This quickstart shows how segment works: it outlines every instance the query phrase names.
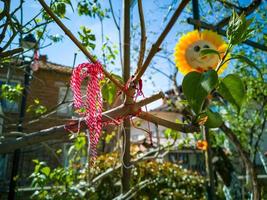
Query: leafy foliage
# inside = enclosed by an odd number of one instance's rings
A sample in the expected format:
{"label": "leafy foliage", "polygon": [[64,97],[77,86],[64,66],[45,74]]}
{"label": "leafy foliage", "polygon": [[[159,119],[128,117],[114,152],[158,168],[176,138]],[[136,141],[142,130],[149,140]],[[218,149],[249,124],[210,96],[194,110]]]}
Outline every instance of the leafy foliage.
{"label": "leafy foliage", "polygon": [[78,32],[78,34],[81,40],[83,45],[87,48],[94,50],[95,48],[95,43],[94,43],[96,39],[94,34],[92,34],[92,30],[84,26],[82,26],[80,27],[81,31]]}
{"label": "leafy foliage", "polygon": [[35,99],[32,105],[29,105],[26,111],[29,112],[31,112],[36,115],[40,115],[45,113],[46,111],[47,113],[47,108],[43,105],[40,104],[40,100],[39,99]]}
{"label": "leafy foliage", "polygon": [[93,1],[85,0],[81,0],[79,1],[77,6],[78,10],[78,14],[81,15],[90,16],[88,17],[93,17],[95,18],[96,16],[100,18],[101,19],[105,18],[103,17],[108,17],[107,12],[108,14],[108,10],[106,9],[102,9],[101,5],[98,0]]}
{"label": "leafy foliage", "polygon": [[[56,0],[54,1],[53,1],[51,5],[51,9],[57,16],[61,18],[65,18],[66,10],[66,5],[72,6],[71,7],[73,11],[73,7],[72,4],[70,0]],[[49,15],[44,11],[42,14],[43,19],[48,20],[50,20],[51,19]]]}
{"label": "leafy foliage", "polygon": [[9,101],[18,101],[18,100],[21,96],[22,95],[23,87],[19,84],[18,84],[15,86],[10,85],[6,84],[3,84],[1,87],[1,98],[3,98]]}
{"label": "leafy foliage", "polygon": [[239,111],[243,103],[245,96],[245,89],[242,80],[237,75],[233,74],[229,74],[221,81],[219,85],[218,92],[227,100],[232,104],[236,106],[238,110]]}
{"label": "leafy foliage", "polygon": [[207,126],[209,128],[217,128],[222,125],[223,121],[222,118],[219,113],[215,112],[213,112],[209,109],[208,108],[206,113],[207,117],[208,117],[206,123],[205,121],[205,126]]}
{"label": "leafy foliage", "polygon": [[189,103],[196,114],[198,114],[201,112],[203,104],[206,98],[210,93],[216,86],[218,81],[218,77],[217,73],[213,70],[210,70],[204,73],[192,72],[189,73],[184,77],[182,85],[183,91]]}
{"label": "leafy foliage", "polygon": [[231,45],[235,45],[240,43],[246,40],[252,36],[253,30],[254,29],[249,29],[250,24],[253,22],[253,19],[248,19],[248,21],[243,13],[239,16],[238,15],[236,12],[233,12],[232,17],[229,23],[227,31],[227,37]]}
{"label": "leafy foliage", "polygon": [[[108,79],[107,78],[105,79],[101,82],[102,86],[102,92],[101,90],[102,94],[103,100],[109,104],[107,105],[112,105],[117,95],[118,90],[117,89],[115,84]],[[122,83],[122,78],[119,76],[115,74],[112,74],[112,76],[113,76]]]}
{"label": "leafy foliage", "polygon": [[[32,186],[41,188],[35,191],[32,196],[33,199],[78,199],[76,200],[88,198],[95,200],[100,199],[111,199],[119,195],[120,191],[120,185],[118,184],[120,180],[120,171],[116,170],[102,179],[95,185],[90,185],[86,180],[86,170],[78,169],[72,166],[65,169],[59,167],[55,169],[51,169],[44,163],[35,160],[35,170],[31,176],[32,180]],[[167,162],[163,163],[159,163],[155,161],[139,162],[133,169],[132,173],[133,175],[131,182],[133,187],[145,180],[151,180],[151,183],[137,193],[134,199],[145,199],[149,198],[170,199],[177,199],[182,198],[187,200],[200,199],[205,199],[205,193],[204,178],[197,174],[183,169],[177,165]],[[119,159],[118,154],[107,154],[98,157],[94,167],[91,169],[92,179],[100,175],[115,166]],[[155,191],[152,194],[151,191]]]}
{"label": "leafy foliage", "polygon": [[104,64],[109,65],[111,65],[109,64],[115,65],[115,61],[119,52],[118,50],[118,46],[116,44],[112,43],[112,42],[106,35],[105,40],[104,44],[103,44],[101,49],[103,53],[102,54],[105,59],[106,63]]}

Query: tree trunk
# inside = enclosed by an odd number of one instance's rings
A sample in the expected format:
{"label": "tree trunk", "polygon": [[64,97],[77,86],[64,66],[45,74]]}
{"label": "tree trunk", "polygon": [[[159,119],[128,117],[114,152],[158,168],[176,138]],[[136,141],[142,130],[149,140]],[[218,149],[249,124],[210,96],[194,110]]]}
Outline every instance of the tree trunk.
{"label": "tree trunk", "polygon": [[[128,119],[125,119],[123,125],[124,125],[124,129],[122,131],[123,142],[122,147],[122,174],[121,183],[122,185],[121,190],[122,194],[124,194],[128,192],[130,188],[130,179],[131,175],[130,160],[130,119],[126,118]],[[130,77],[130,0],[124,0],[123,3],[123,75],[124,83],[127,83]],[[128,103],[128,101],[131,101],[131,97],[128,97],[126,94],[124,98],[125,99],[125,103]]]}
{"label": "tree trunk", "polygon": [[231,129],[230,129],[224,124],[219,128],[221,128],[229,139],[235,146],[237,150],[245,164],[252,182],[252,186],[253,200],[260,200],[260,195],[259,186],[257,178],[257,174],[251,161],[249,156],[240,143],[238,139]]}

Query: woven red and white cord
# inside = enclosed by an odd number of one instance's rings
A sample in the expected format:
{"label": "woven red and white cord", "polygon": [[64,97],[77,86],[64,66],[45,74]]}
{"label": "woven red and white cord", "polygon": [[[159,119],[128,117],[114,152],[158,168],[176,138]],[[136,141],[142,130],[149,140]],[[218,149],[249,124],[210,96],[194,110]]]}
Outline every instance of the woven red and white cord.
{"label": "woven red and white cord", "polygon": [[31,67],[33,71],[37,71],[38,70],[40,66],[39,65],[39,56],[38,51],[36,48],[34,51],[33,64],[32,62]]}
{"label": "woven red and white cord", "polygon": [[[95,162],[94,161],[97,155],[97,145],[101,134],[102,128],[102,109],[103,105],[101,91],[100,86],[100,82],[103,78],[103,74],[102,65],[98,62],[94,63],[84,63],[77,66],[73,71],[71,79],[71,88],[73,92],[74,98],[74,107],[81,110],[84,109],[86,110],[84,112],[80,111],[79,114],[84,117],[90,133],[90,149],[91,161]],[[81,87],[83,80],[88,77],[89,79],[87,84],[86,97],[85,103],[82,99]]]}

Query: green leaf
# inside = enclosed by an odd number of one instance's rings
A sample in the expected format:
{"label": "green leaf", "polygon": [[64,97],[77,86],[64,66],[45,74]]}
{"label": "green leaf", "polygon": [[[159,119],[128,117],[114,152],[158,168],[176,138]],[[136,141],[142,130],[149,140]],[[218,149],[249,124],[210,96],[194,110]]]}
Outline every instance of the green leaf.
{"label": "green leaf", "polygon": [[208,95],[215,87],[216,86],[218,81],[218,77],[217,73],[213,70],[209,70],[209,71],[202,73],[195,72],[191,72],[186,75],[183,80],[182,85],[183,92],[187,99],[189,104],[197,115],[200,113],[205,99]]}
{"label": "green leaf", "polygon": [[49,176],[50,172],[50,168],[46,166],[45,168],[44,166],[41,170],[41,172],[45,174],[47,176]]}
{"label": "green leaf", "polygon": [[70,5],[71,8],[73,12],[74,12],[73,4],[72,6],[71,0],[63,0],[63,2],[69,5]]}
{"label": "green leaf", "polygon": [[166,139],[170,138],[171,133],[172,131],[172,129],[168,128],[164,131],[164,134],[165,138],[168,138]]}
{"label": "green leaf", "polygon": [[233,11],[233,13],[228,26],[226,33],[228,39],[230,44],[233,45],[235,45],[245,41],[246,40],[251,37],[254,30],[253,29],[249,29],[250,24],[252,23],[254,19],[249,19],[247,20],[243,12],[241,15],[239,15]]}
{"label": "green leaf", "polygon": [[35,159],[34,159],[31,161],[35,164],[39,164],[39,160]]}
{"label": "green leaf", "polygon": [[216,54],[219,58],[220,60],[221,58],[220,53],[217,51],[213,49],[207,48],[206,49],[202,49],[200,52],[200,56],[203,56],[212,54]]}
{"label": "green leaf", "polygon": [[212,112],[212,111],[208,109],[206,113],[208,117],[207,122],[206,120],[205,126],[207,126],[209,128],[216,128],[222,125],[223,121],[221,116],[220,114],[216,112]]}
{"label": "green leaf", "polygon": [[54,3],[52,6],[52,8],[56,15],[57,14],[60,18],[64,18],[66,13],[66,7],[65,3],[59,2],[58,3]]}
{"label": "green leaf", "polygon": [[34,99],[34,103],[37,104],[41,103],[40,102],[39,99]]}
{"label": "green leaf", "polygon": [[228,101],[232,104],[236,106],[238,110],[239,111],[245,98],[245,90],[244,85],[241,79],[235,74],[230,74],[224,78],[220,83],[219,85],[218,92]]}
{"label": "green leaf", "polygon": [[102,88],[102,92],[103,98],[110,106],[114,101],[116,96],[116,87],[114,83],[110,82],[106,83],[105,83]]}

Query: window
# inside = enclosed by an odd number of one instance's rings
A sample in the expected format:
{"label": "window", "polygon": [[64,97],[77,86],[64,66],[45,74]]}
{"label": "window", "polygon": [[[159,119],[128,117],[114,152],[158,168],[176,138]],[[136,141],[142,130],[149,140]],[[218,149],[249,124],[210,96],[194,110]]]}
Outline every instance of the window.
{"label": "window", "polygon": [[[2,108],[3,112],[16,113],[20,112],[19,111],[19,106],[18,101],[9,101],[5,99],[1,98],[0,97],[0,101]],[[11,86],[15,86],[20,82],[16,81],[12,81],[7,84]],[[3,84],[6,84],[6,82],[2,80],[0,80],[0,96],[1,94],[1,88]]]}
{"label": "window", "polygon": [[59,106],[57,110],[57,114],[63,116],[72,116],[73,112],[73,107],[71,102],[69,102],[73,100],[73,94],[71,90],[72,89],[68,89],[68,92],[66,96],[67,88],[68,87],[59,87],[58,103],[61,103],[63,100],[66,94],[65,102],[67,102]]}

